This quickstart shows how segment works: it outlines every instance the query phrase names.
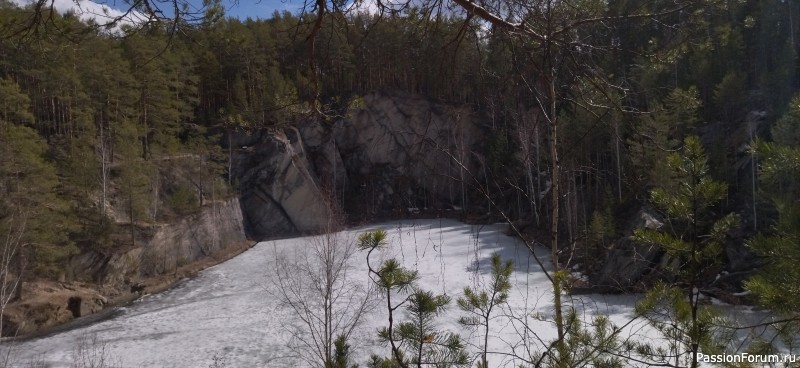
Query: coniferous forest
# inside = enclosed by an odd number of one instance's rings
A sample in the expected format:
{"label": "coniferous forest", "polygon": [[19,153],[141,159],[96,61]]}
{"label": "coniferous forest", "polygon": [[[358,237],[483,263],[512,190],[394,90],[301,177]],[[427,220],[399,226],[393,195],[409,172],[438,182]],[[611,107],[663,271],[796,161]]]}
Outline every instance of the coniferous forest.
{"label": "coniferous forest", "polygon": [[[3,306],[20,298],[15,281],[71,280],[70,259],[88,252],[108,254],[135,246],[162,224],[172,223],[241,193],[232,165],[235,146],[230,137],[282,130],[311,121],[329,126],[363,106],[363,96],[377,92],[413,94],[438,104],[469,108],[482,118],[485,135],[480,155],[485,158],[472,202],[491,202],[478,214],[462,213],[460,218],[505,221],[518,225],[515,235],[534,237],[554,254],[554,290],[561,290],[565,276],[558,272],[577,263],[588,276],[600,273],[617,241],[656,245],[674,261],[648,284],[655,285],[640,308],[653,310],[669,299],[683,320],[694,354],[706,337],[699,291],[738,257],[727,250],[734,243],[747,254],[749,268],[730,292],[746,292],[745,304],[757,304],[781,316],[780,329],[795,331],[800,313],[800,111],[800,1],[713,0],[439,1],[384,2],[370,8],[352,8],[348,1],[306,1],[298,12],[277,12],[244,19],[225,16],[223,3],[206,0],[199,11],[179,1],[137,1],[128,5],[139,21],[120,20],[108,26],[72,13],[59,13],[40,1],[21,7],[7,0],[0,1],[0,245],[8,254],[2,257]],[[658,212],[669,226],[659,229],[629,229],[628,219],[642,207]],[[559,339],[554,350],[571,349],[569,314],[555,316]],[[408,366],[399,358],[384,361],[380,367]],[[573,366],[566,360],[554,359],[554,366]]]}

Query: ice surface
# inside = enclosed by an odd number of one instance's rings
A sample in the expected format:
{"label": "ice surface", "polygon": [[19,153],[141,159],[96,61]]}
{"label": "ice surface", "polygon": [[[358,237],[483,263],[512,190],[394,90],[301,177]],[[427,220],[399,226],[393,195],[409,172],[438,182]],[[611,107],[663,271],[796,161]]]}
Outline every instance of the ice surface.
{"label": "ice surface", "polygon": [[[3,347],[13,349],[12,355],[20,368],[33,359],[45,362],[51,367],[70,367],[77,341],[84,337],[95,338],[106,354],[120,361],[124,367],[210,367],[215,356],[229,367],[304,367],[308,365],[292,347],[298,341],[292,338],[292,328],[303,326],[288,308],[281,305],[275,295],[274,268],[276,257],[302,257],[308,247],[309,237],[261,242],[248,251],[228,261],[204,271],[195,278],[181,282],[178,286],[161,294],[148,296],[124,308],[113,318],[69,331]],[[406,267],[419,270],[421,287],[451,296],[453,300],[448,314],[439,319],[439,328],[459,332],[472,345],[471,352],[476,354],[480,332],[463,328],[456,322],[461,313],[454,304],[464,287],[480,285],[489,272],[489,257],[496,252],[516,263],[509,306],[499,314],[512,314],[518,318],[501,317],[493,321],[489,350],[504,353],[490,355],[489,360],[492,367],[513,367],[515,362],[508,354],[526,356],[525,347],[537,348],[541,346],[534,334],[545,341],[555,337],[553,323],[534,320],[530,314],[537,313],[547,316],[552,313],[552,289],[546,276],[524,245],[503,233],[505,225],[466,225],[453,220],[430,220],[400,221],[353,229],[341,235],[352,240],[360,233],[380,228],[388,232],[391,247],[380,257],[397,257]],[[608,314],[615,325],[622,326],[629,324],[637,295],[581,295],[571,299],[588,321],[596,313]],[[377,341],[376,330],[386,325],[386,314],[378,299],[376,305],[353,335],[352,343],[355,361],[363,366],[370,354],[389,355],[389,349]],[[358,252],[351,261],[350,277],[354,283],[368,284],[364,252]],[[624,338],[653,338],[653,333],[640,320],[625,327]],[[549,251],[543,247],[535,251],[542,263],[549,266]],[[523,322],[531,328],[526,332]]]}

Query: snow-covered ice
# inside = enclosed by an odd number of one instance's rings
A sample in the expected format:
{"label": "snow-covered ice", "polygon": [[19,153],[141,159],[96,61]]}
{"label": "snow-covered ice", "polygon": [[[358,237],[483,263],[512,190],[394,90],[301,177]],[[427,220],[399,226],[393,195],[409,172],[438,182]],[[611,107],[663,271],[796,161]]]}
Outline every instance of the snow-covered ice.
{"label": "snow-covered ice", "polygon": [[[121,362],[123,367],[210,367],[216,358],[230,367],[304,367],[308,364],[298,357],[290,330],[300,322],[292,312],[280,304],[275,294],[274,269],[277,253],[284,257],[298,257],[308,246],[309,238],[294,238],[260,243],[243,254],[207,270],[164,293],[148,296],[120,310],[115,317],[91,325],[29,341],[4,345],[5,349],[11,348],[18,367],[34,359],[48,363],[49,367],[70,367],[78,340],[92,337],[105,349],[105,353]],[[439,327],[460,333],[472,345],[471,352],[476,354],[480,333],[459,326],[457,320],[463,313],[454,304],[465,286],[479,286],[489,272],[489,259],[496,251],[505,259],[514,259],[513,288],[505,314],[513,314],[520,319],[498,318],[493,323],[489,351],[526,355],[523,348],[540,346],[532,332],[545,341],[555,337],[553,323],[534,320],[532,314],[549,315],[552,311],[552,288],[545,274],[522,243],[504,234],[505,225],[468,225],[452,220],[431,220],[399,221],[347,230],[342,236],[354,240],[359,233],[381,228],[388,232],[390,245],[383,257],[396,257],[408,268],[419,270],[420,287],[451,296],[453,300],[448,314],[439,318]],[[612,322],[619,326],[627,325],[632,317],[637,295],[580,295],[571,300],[587,318],[598,313],[609,315]],[[385,312],[379,303],[364,319],[351,340],[355,361],[363,366],[371,353],[388,356],[388,348],[377,341],[376,330],[386,324]],[[364,252],[357,252],[351,261],[350,278],[357,283],[368,283]],[[623,337],[637,339],[652,334],[643,321],[636,321],[625,329]],[[513,367],[517,365],[508,355],[495,354],[489,357],[490,366]],[[535,251],[542,264],[550,266],[549,251],[543,247]],[[529,324],[527,344],[522,340],[526,333],[520,318]]]}

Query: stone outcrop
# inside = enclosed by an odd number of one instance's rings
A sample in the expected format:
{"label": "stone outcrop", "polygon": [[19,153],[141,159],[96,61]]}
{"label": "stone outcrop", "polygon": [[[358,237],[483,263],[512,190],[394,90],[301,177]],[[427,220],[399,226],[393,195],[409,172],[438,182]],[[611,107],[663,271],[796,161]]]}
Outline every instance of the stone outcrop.
{"label": "stone outcrop", "polygon": [[37,281],[23,283],[22,300],[10,304],[3,313],[2,336],[12,336],[27,335],[69,322],[77,318],[95,314],[110,304],[132,300],[145,290],[146,279],[152,281],[148,291],[166,287],[173,281],[182,276],[176,271],[182,266],[202,259],[205,263],[211,254],[220,254],[235,248],[239,249],[246,240],[242,212],[237,198],[209,203],[196,213],[182,218],[174,223],[157,225],[141,233],[142,239],[137,239],[137,246],[106,253],[95,251],[83,253],[72,258],[70,266],[72,282]]}
{"label": "stone outcrop", "polygon": [[477,173],[484,139],[478,120],[469,109],[434,103],[428,99],[404,93],[373,93],[363,97],[363,108],[351,109],[347,117],[334,122],[308,122],[297,127],[261,132],[257,144],[251,139],[239,137],[234,141],[254,144],[238,147],[234,170],[242,192],[242,206],[250,237],[258,239],[316,232],[324,226],[334,208],[341,210],[354,221],[392,216],[419,209],[442,210],[466,204],[472,182],[469,172]]}
{"label": "stone outcrop", "polygon": [[622,238],[618,239],[608,252],[606,259],[593,284],[593,292],[618,292],[625,291],[638,286],[660,269],[664,266],[663,262],[669,262],[668,257],[664,257],[664,252],[658,245],[638,243],[630,239],[635,229],[640,228],[655,230],[661,230],[664,224],[658,213],[649,208],[641,208],[627,225]]}
{"label": "stone outcrop", "polygon": [[2,327],[2,337],[11,336],[26,335],[48,327],[67,322],[76,318],[92,314],[104,309],[108,300],[95,289],[87,285],[74,284],[70,285],[56,282],[40,282],[26,284],[25,294],[32,296],[19,303],[12,304],[4,313]]}
{"label": "stone outcrop", "polygon": [[289,134],[279,130],[266,135],[261,142],[245,153],[238,162],[239,167],[247,168],[239,178],[240,186],[242,192],[241,201],[248,229],[255,238],[264,238],[268,236],[283,236],[317,231],[327,219],[330,214],[328,199],[320,188],[319,181],[309,162],[302,137],[296,130],[290,129]]}
{"label": "stone outcrop", "polygon": [[365,108],[353,113],[350,119],[345,119],[335,126],[333,135],[347,171],[347,180],[343,189],[337,186],[338,190],[350,195],[347,212],[352,214],[406,211],[410,208],[446,209],[455,206],[467,206],[468,191],[474,183],[472,176],[480,177],[479,170],[485,135],[479,125],[480,121],[470,109],[436,104],[419,97],[402,95],[398,96],[371,95],[364,98]]}
{"label": "stone outcrop", "polygon": [[206,204],[200,212],[185,217],[174,223],[159,225],[154,230],[153,235],[139,246],[122,251],[105,254],[94,252],[85,253],[73,259],[71,267],[77,279],[89,278],[97,284],[116,287],[132,284],[142,277],[153,276],[168,272],[184,264],[192,262],[216,252],[229,245],[245,241],[244,221],[238,198]]}
{"label": "stone outcrop", "polygon": [[141,262],[140,273],[149,276],[156,275],[167,272],[177,267],[210,255],[229,245],[245,241],[244,222],[239,200],[234,199],[211,203],[206,205],[203,210],[198,213],[183,218],[178,222],[160,227],[147,245],[143,249],[141,256]]}

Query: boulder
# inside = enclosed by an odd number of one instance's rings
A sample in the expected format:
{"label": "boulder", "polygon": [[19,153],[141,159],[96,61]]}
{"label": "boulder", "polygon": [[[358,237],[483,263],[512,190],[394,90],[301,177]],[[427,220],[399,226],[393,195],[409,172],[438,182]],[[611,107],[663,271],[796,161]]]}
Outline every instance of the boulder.
{"label": "boulder", "polygon": [[2,337],[9,337],[25,335],[51,328],[77,318],[93,314],[103,309],[108,301],[99,292],[88,285],[59,283],[47,281],[27,282],[23,291],[27,298],[22,302],[9,304],[3,314]]}
{"label": "boulder", "polygon": [[595,292],[619,292],[629,290],[638,286],[649,276],[656,271],[665,267],[670,261],[663,250],[659,246],[650,244],[643,244],[630,240],[634,230],[638,228],[645,228],[659,231],[664,225],[663,220],[659,214],[651,208],[646,207],[639,210],[625,228],[625,236],[617,240],[608,252],[603,266],[593,281]]}

